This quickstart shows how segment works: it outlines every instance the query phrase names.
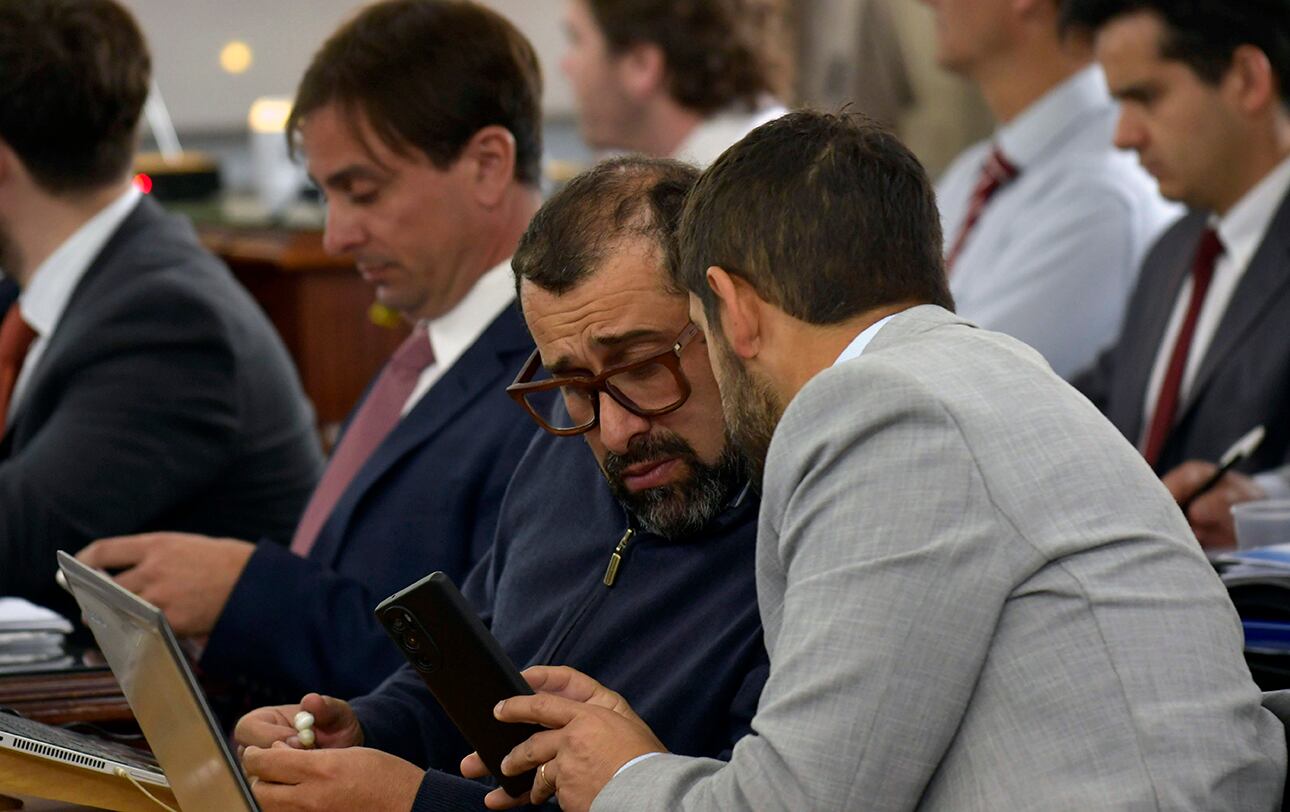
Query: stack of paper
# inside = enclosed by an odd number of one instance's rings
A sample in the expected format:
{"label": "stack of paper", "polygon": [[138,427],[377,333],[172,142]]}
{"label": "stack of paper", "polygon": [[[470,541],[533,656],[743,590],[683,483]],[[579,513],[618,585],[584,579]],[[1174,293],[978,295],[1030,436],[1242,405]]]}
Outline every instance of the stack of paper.
{"label": "stack of paper", "polygon": [[65,636],[73,630],[70,622],[56,613],[19,598],[3,597],[0,601],[0,673],[30,670],[35,666],[55,668],[70,664],[71,658],[66,655],[64,646]]}

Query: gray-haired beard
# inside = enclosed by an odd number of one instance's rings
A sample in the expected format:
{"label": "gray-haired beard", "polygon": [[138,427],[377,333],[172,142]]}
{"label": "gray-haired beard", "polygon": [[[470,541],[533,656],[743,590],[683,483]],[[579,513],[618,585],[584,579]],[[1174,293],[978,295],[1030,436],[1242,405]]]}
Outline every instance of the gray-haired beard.
{"label": "gray-haired beard", "polygon": [[[691,445],[676,433],[661,431],[643,437],[624,454],[606,453],[603,468],[612,492],[645,530],[668,539],[682,538],[698,532],[726,508],[746,479],[744,461],[728,437],[716,463],[709,465],[702,462]],[[628,490],[623,481],[623,470],[632,465],[669,457],[682,459],[690,471],[684,479],[666,485],[635,492]]]}

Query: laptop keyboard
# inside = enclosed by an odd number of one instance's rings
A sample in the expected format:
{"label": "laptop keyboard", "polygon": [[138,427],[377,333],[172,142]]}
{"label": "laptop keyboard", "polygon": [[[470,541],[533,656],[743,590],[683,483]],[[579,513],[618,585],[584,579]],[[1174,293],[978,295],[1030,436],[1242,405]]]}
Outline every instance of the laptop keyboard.
{"label": "laptop keyboard", "polygon": [[[102,760],[117,762],[133,768],[158,773],[163,772],[155,759],[147,753],[123,744],[70,731],[6,713],[0,712],[0,735],[5,732]],[[27,747],[20,743],[11,743],[13,747],[39,755],[52,755],[37,748]],[[83,766],[99,766],[86,761]]]}

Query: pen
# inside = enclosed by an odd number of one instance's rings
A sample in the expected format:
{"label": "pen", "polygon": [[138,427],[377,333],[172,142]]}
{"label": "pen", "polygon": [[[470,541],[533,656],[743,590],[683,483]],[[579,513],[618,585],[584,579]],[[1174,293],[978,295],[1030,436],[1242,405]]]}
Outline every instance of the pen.
{"label": "pen", "polygon": [[1265,430],[1263,425],[1258,425],[1252,429],[1235,442],[1221,457],[1217,469],[1191,494],[1179,502],[1179,506],[1185,513],[1193,501],[1214,487],[1229,470],[1253,454],[1264,438]]}

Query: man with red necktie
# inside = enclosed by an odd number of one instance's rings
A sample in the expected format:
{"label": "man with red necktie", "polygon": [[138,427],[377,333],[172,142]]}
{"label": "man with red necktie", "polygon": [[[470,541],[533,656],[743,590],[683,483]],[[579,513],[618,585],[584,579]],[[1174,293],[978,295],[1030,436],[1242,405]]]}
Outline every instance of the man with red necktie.
{"label": "man with red necktie", "polygon": [[1266,428],[1265,440],[1245,463],[1187,506],[1188,519],[1203,546],[1233,546],[1231,504],[1290,491],[1287,479],[1267,472],[1290,461],[1290,189],[1290,7],[1285,0],[1207,0],[1186,5],[1155,0],[1067,0],[1064,24],[1095,32],[1096,54],[1122,107],[1114,141],[1118,147],[1135,150],[1166,196],[1193,210],[1160,238],[1146,258],[1117,343],[1075,382],[1140,450],[1179,502],[1187,501],[1213,472],[1223,451],[1257,425]]}
{"label": "man with red necktie", "polygon": [[223,265],[201,246],[188,221],[169,214],[133,187],[131,170],[139,121],[151,79],[147,45],[132,15],[112,0],[33,0],[0,4],[0,236],[0,328],[0,594],[18,594],[52,605],[68,599],[54,586],[55,550],[76,551],[101,536],[168,528],[223,535],[256,532],[285,542],[317,479],[322,459],[308,403],[284,346],[261,310]]}
{"label": "man with red necktie", "polygon": [[539,202],[540,76],[532,47],[507,20],[480,5],[432,0],[393,0],[368,6],[324,43],[300,84],[288,130],[328,203],[324,245],[332,253],[351,256],[379,302],[400,313],[413,329],[355,408],[289,546],[166,534],[100,540],[81,554],[96,567],[122,568],[117,581],[160,607],[181,636],[208,637],[199,663],[207,674],[244,683],[255,700],[296,699],[307,689],[352,696],[372,689],[403,661],[371,614],[378,600],[427,573],[439,569],[460,582],[492,542],[503,491],[535,428],[503,390],[533,346],[515,303],[510,258]]}
{"label": "man with red necktie", "polygon": [[976,84],[999,125],[993,136],[963,151],[937,182],[950,287],[958,314],[986,328],[1006,333],[1037,348],[1058,374],[1068,379],[1114,341],[1143,253],[1179,210],[1163,201],[1150,177],[1131,158],[1111,145],[1116,109],[1086,38],[1066,36],[1058,28],[1058,0],[924,0],[936,16],[936,57],[940,66]]}

